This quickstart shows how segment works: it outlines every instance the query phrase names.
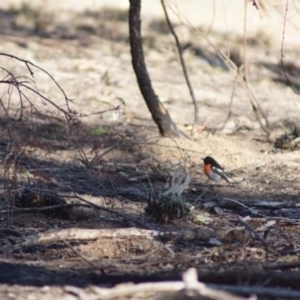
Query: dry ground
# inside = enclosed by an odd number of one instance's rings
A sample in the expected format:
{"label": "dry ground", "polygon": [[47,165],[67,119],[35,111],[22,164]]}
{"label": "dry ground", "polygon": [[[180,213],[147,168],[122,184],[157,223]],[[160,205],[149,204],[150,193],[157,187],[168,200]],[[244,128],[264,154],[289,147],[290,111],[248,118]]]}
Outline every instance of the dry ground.
{"label": "dry ground", "polygon": [[[117,283],[130,281],[139,282],[181,278],[182,272],[193,265],[201,273],[201,280],[212,283],[253,284],[298,289],[299,231],[299,150],[292,151],[275,149],[273,142],[293,125],[299,126],[299,97],[287,84],[280,64],[283,23],[285,8],[284,0],[273,2],[259,11],[248,4],[248,44],[249,80],[270,125],[270,136],[265,134],[258,123],[245,90],[239,84],[234,91],[236,75],[225,66],[202,35],[191,33],[173,14],[172,19],[186,49],[184,53],[190,76],[200,108],[201,123],[208,128],[202,132],[198,140],[160,138],[140,94],[132,68],[128,40],[127,1],[86,1],[82,4],[65,1],[63,5],[54,0],[42,1],[9,1],[0,4],[0,51],[31,61],[49,72],[72,100],[70,108],[87,117],[80,117],[85,134],[71,132],[60,112],[28,92],[28,97],[44,115],[34,114],[33,119],[23,122],[9,120],[1,110],[1,159],[4,165],[7,154],[9,136],[13,135],[23,150],[14,179],[19,189],[30,180],[42,179],[61,195],[70,196],[72,191],[93,203],[125,213],[150,224],[155,229],[185,229],[205,226],[217,232],[222,245],[217,246],[197,241],[168,241],[166,245],[145,239],[107,240],[76,242],[70,244],[92,262],[92,267],[64,243],[31,247],[0,256],[0,299],[78,299],[75,294],[66,292],[63,286],[70,285],[85,287],[89,285],[111,286]],[[180,66],[174,42],[165,23],[159,1],[144,1],[143,14],[143,29],[146,61],[155,91],[181,130],[188,134],[193,122],[193,108]],[[50,217],[39,213],[7,214],[7,175],[13,175],[1,166],[0,239],[1,247],[9,247],[12,242],[11,234],[3,230],[8,227],[22,235],[43,232],[55,228],[93,228],[97,229],[131,227],[137,225],[121,217],[91,208],[74,208],[71,218]],[[205,33],[213,45],[226,53],[230,52],[235,63],[241,65],[243,57],[243,5],[238,1],[230,1],[230,5],[215,1],[215,18],[211,5],[204,1],[186,1],[179,8],[183,20],[188,19],[192,26]],[[164,224],[159,223],[145,213],[149,193],[162,191],[172,172],[181,166],[185,167],[191,177],[191,184],[183,195],[195,208],[194,218],[190,216]],[[285,39],[285,61],[289,78],[298,89],[300,69],[297,20],[299,11],[293,1],[289,8]],[[262,235],[269,248],[269,265],[281,270],[279,263],[291,263],[286,272],[287,282],[274,279],[275,273],[268,273],[265,244],[253,234],[243,241],[234,235],[229,241],[223,237],[234,228],[246,229],[236,223],[239,217],[252,216],[247,222]],[[210,184],[203,175],[201,157],[212,154],[237,180],[236,185]],[[66,102],[61,92],[45,73],[33,68],[37,89],[62,108],[66,108]],[[18,76],[30,76],[26,66],[16,60],[0,56],[0,66]],[[16,92],[9,98],[4,83],[2,89],[2,103],[14,113],[19,107],[19,98]],[[90,161],[95,157],[92,148],[97,149],[105,164],[84,165],[78,148]],[[121,104],[121,112],[97,113]],[[195,216],[207,219],[207,225],[195,220]],[[31,114],[25,99],[25,117]],[[3,79],[7,72],[1,70]]]}

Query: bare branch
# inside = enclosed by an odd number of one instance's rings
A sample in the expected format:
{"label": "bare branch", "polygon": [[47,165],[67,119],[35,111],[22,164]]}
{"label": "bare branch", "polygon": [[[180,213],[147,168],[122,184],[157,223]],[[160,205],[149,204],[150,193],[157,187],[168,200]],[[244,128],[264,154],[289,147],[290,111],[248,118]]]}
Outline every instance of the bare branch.
{"label": "bare branch", "polygon": [[66,241],[63,241],[64,244],[68,247],[78,256],[84,261],[92,267],[92,268],[97,269],[98,269],[96,265],[95,265],[86,257],[79,251],[72,246]]}
{"label": "bare branch", "polygon": [[163,8],[167,23],[171,32],[173,36],[174,37],[178,52],[184,76],[187,85],[193,102],[195,115],[194,113],[194,123],[192,131],[192,134],[195,134],[200,123],[199,112],[199,107],[195,97],[191,82],[190,81],[186,65],[183,57],[182,48],[181,44],[177,35],[171,23],[165,4],[164,0],[160,0]]}
{"label": "bare branch", "polygon": [[24,62],[28,69],[32,77],[34,77],[34,74],[30,67],[30,65],[42,71],[48,75],[59,89],[62,93],[64,95],[68,110],[70,110],[68,102],[73,100],[71,99],[69,99],[66,94],[62,88],[54,78],[51,74],[44,69],[27,60],[25,60],[13,55],[5,53],[0,53],[0,55],[5,56]]}
{"label": "bare branch", "polygon": [[291,88],[295,94],[299,95],[300,93],[300,92],[296,90],[293,84],[289,78],[287,74],[286,69],[284,62],[284,49],[285,31],[286,27],[287,15],[289,7],[289,0],[286,0],[286,4],[284,16],[283,30],[282,34],[281,49],[281,64],[284,75],[285,78],[288,84]]}
{"label": "bare branch", "polygon": [[77,194],[74,192],[73,192],[76,198],[81,201],[86,203],[97,209],[111,213],[122,217],[139,225],[144,228],[151,229],[152,229],[152,226],[145,222],[143,222],[135,218],[124,213],[119,212],[115,210],[98,205],[91,202],[81,197]]}

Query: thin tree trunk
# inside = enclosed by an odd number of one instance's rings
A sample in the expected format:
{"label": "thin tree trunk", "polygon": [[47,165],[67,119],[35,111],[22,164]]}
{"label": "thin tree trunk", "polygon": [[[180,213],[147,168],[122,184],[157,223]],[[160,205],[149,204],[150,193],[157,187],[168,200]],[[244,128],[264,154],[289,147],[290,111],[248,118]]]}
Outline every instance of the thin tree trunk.
{"label": "thin tree trunk", "polygon": [[175,123],[172,120],[168,112],[163,105],[159,100],[153,89],[144,59],[144,55],[142,45],[140,12],[141,8],[141,0],[129,0],[130,4],[129,15],[129,24],[130,42],[132,61],[133,68],[136,75],[139,87],[148,108],[152,115],[152,117],[159,129],[160,134],[164,136],[172,137],[176,137],[180,136],[180,134]]}

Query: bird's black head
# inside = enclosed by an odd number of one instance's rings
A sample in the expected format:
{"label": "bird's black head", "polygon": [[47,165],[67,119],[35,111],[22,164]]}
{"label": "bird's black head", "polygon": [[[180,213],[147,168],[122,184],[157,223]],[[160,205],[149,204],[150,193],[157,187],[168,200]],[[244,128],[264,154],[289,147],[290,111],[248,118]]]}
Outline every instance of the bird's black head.
{"label": "bird's black head", "polygon": [[216,160],[209,156],[208,156],[204,158],[203,158],[205,166],[206,165],[210,165],[212,166],[220,169],[223,170],[223,169]]}
{"label": "bird's black head", "polygon": [[208,156],[204,157],[206,158],[203,158],[204,164],[208,164],[212,165],[216,164],[216,162],[212,157]]}

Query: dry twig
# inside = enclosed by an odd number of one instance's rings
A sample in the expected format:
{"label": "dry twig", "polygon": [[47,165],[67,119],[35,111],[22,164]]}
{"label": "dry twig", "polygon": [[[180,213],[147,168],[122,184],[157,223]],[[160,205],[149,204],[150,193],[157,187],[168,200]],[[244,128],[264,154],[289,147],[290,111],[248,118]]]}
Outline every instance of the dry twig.
{"label": "dry twig", "polygon": [[165,4],[164,0],[161,0],[161,2],[165,16],[168,26],[171,32],[171,33],[174,37],[178,52],[185,80],[189,90],[194,106],[195,111],[194,118],[194,123],[192,131],[192,134],[195,134],[198,127],[200,123],[199,114],[199,108],[189,77],[186,65],[183,57],[182,48],[181,44],[177,35],[171,23]]}
{"label": "dry twig", "polygon": [[[19,208],[15,207],[13,208],[14,214],[28,213],[37,212],[44,212],[49,210],[53,210],[63,208],[82,207],[90,208],[91,206],[86,204],[72,203],[68,204],[61,204],[43,207],[39,207],[23,208]],[[11,209],[7,210],[0,210],[0,214],[6,214],[12,211],[11,210]]]}
{"label": "dry twig", "polygon": [[[208,38],[208,36],[203,33],[197,28],[192,25],[187,18],[182,17],[179,12],[177,12],[171,5],[170,8],[178,18],[181,22],[181,23],[189,28],[189,30],[195,34],[198,34],[206,40],[209,45],[214,49],[216,53],[220,58],[225,63],[229,70],[240,76],[238,67],[236,65],[230,58],[227,54],[225,54],[217,48],[215,44]],[[263,131],[269,134],[269,126],[268,121],[264,113],[261,108],[258,100],[256,96],[247,79],[242,77],[240,82],[242,87],[246,93],[248,97],[252,107],[254,113]],[[245,32],[244,37],[244,47],[246,46],[245,42],[246,38],[246,26],[244,22],[244,28]],[[244,59],[245,68],[247,68],[246,64],[248,63]],[[264,120],[265,124],[262,123],[260,117]],[[248,74],[246,69],[245,71],[245,77]],[[246,15],[246,9],[245,12]]]}
{"label": "dry twig", "polygon": [[73,251],[77,255],[84,261],[88,263],[92,268],[97,269],[97,266],[96,266],[87,258],[79,251],[72,246],[66,241],[63,241],[63,243]]}
{"label": "dry twig", "polygon": [[152,226],[149,224],[145,222],[143,222],[135,218],[124,213],[119,212],[115,210],[98,205],[87,200],[83,198],[73,191],[74,194],[77,199],[88,204],[93,207],[97,209],[111,213],[122,217],[144,228],[148,229],[152,229]]}
{"label": "dry twig", "polygon": [[238,223],[239,223],[247,229],[250,233],[253,233],[257,240],[260,241],[265,248],[266,254],[266,259],[268,265],[269,257],[269,253],[268,246],[265,240],[261,237],[259,233],[254,230],[251,226],[242,220],[240,219],[234,221]]}
{"label": "dry twig", "polygon": [[287,74],[286,69],[284,62],[284,47],[285,33],[286,27],[287,15],[289,7],[289,2],[290,1],[286,0],[286,4],[284,16],[283,28],[282,35],[281,52],[281,60],[280,58],[282,68],[284,75],[285,78],[288,84],[291,88],[295,94],[299,95],[299,91],[298,91],[295,89],[293,84]]}

